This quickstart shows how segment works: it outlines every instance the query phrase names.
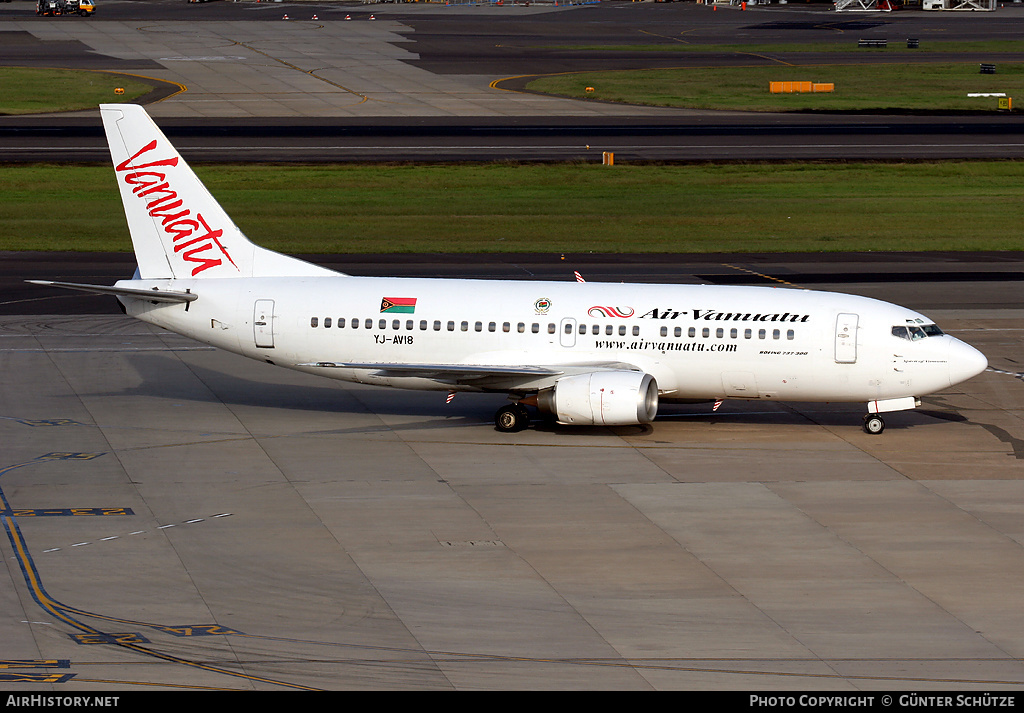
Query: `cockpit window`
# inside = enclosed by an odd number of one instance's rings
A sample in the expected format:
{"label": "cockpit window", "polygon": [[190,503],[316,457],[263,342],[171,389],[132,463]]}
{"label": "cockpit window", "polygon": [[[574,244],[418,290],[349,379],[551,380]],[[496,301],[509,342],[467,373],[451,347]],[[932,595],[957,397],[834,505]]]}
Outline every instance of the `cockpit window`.
{"label": "cockpit window", "polygon": [[898,325],[892,327],[892,335],[904,339],[911,341],[916,341],[930,337],[941,336],[945,333],[935,324],[922,324],[906,326]]}

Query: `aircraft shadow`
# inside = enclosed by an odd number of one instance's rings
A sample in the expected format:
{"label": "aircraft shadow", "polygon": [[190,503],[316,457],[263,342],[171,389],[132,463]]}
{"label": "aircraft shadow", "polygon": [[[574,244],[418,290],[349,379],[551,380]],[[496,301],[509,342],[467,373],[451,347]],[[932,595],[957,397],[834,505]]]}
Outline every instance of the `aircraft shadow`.
{"label": "aircraft shadow", "polygon": [[[353,389],[348,384],[324,378],[312,383],[283,383],[282,377],[304,380],[312,378],[265,364],[268,380],[259,380],[160,354],[130,354],[125,358],[140,378],[138,385],[115,392],[90,394],[94,396],[142,396],[177,402],[222,403],[231,407],[249,407],[298,411],[425,419],[412,424],[394,424],[371,426],[371,430],[435,428],[493,423],[493,412],[507,400],[502,394],[458,393],[451,404],[445,403],[445,392],[415,391],[373,387]],[[654,435],[660,423],[781,425],[860,426],[863,409],[855,404],[773,403],[727,401],[719,411],[712,411],[712,404],[663,404],[654,424],[609,427],[560,425],[550,418],[534,417],[529,428],[548,433],[571,433],[579,437],[607,436],[610,431],[622,436]],[[939,409],[929,408],[886,414],[887,427],[901,429],[932,424],[938,421],[968,421],[956,411],[944,411]],[[182,366],[192,378],[182,378]],[[366,426],[351,430],[364,431]]]}

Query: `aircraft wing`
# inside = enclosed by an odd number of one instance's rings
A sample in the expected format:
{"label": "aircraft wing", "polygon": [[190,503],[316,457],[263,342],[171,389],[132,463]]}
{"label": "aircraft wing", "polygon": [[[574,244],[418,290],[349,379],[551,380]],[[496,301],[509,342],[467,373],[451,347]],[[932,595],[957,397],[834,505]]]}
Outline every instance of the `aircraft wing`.
{"label": "aircraft wing", "polygon": [[488,365],[382,363],[372,362],[322,362],[301,363],[297,366],[329,368],[374,369],[382,376],[395,377],[414,377],[440,379],[468,380],[500,376],[517,376],[532,377],[555,376],[564,373],[555,369],[544,367]]}
{"label": "aircraft wing", "polygon": [[641,371],[637,366],[616,362],[595,362],[542,366],[493,365],[475,364],[425,364],[366,362],[331,362],[322,361],[298,364],[297,366],[327,368],[372,369],[380,376],[396,378],[415,377],[435,380],[454,384],[497,379],[517,381],[533,381],[550,377],[598,371]]}

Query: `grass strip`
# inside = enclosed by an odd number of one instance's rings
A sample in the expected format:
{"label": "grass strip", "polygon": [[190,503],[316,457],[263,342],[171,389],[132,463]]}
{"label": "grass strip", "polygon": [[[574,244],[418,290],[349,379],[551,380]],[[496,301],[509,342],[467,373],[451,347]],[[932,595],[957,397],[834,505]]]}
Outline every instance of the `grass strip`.
{"label": "grass strip", "polygon": [[[1006,93],[1024,107],[1024,63],[999,63],[996,74],[979,74],[979,63],[889,63],[851,65],[708,67],[575,73],[541,77],[528,83],[528,90],[579,98],[671,107],[775,112],[813,110],[836,111],[996,111],[997,99],[967,97],[969,93]],[[771,81],[806,81],[835,84],[833,93],[771,94],[769,88]]]}
{"label": "grass strip", "polygon": [[[1024,40],[952,41],[920,40],[917,48],[909,48],[904,39],[890,40],[886,48],[858,48],[856,36],[848,35],[844,39],[827,42],[785,43],[700,44],[666,37],[663,42],[636,44],[600,45],[536,45],[537,50],[563,50],[597,52],[673,52],[702,54],[743,53],[777,53],[781,54],[824,53],[844,53],[853,56],[868,54],[908,53],[912,55],[919,55],[930,52],[949,54],[964,53],[1024,53]],[[865,39],[878,37],[878,32],[869,30],[864,33]]]}
{"label": "grass strip", "polygon": [[[615,165],[579,164],[389,165],[200,165],[196,170],[238,225],[253,241],[284,253],[513,252],[830,252],[835,251],[1020,250],[1019,207],[1024,161],[884,164]],[[0,165],[0,250],[130,251],[130,242],[112,171],[108,166],[52,165]]]}
{"label": "grass strip", "polygon": [[[101,103],[128,102],[152,90],[151,85],[124,75],[107,73],[99,71],[0,67],[0,114],[10,115],[36,113],[47,113],[94,109]],[[124,89],[124,94],[114,94],[117,87]]]}

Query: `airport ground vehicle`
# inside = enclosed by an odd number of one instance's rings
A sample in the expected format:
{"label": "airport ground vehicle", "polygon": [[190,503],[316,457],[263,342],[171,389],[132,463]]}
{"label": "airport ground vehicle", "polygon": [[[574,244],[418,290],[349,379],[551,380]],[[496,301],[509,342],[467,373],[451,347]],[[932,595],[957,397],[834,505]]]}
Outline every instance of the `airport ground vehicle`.
{"label": "airport ground vehicle", "polygon": [[55,16],[72,15],[76,14],[80,16],[87,17],[91,16],[95,13],[96,5],[94,0],[38,0],[37,5],[36,14],[42,16]]}

